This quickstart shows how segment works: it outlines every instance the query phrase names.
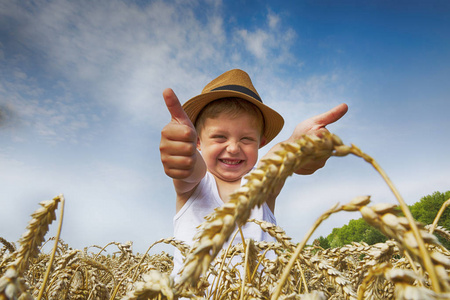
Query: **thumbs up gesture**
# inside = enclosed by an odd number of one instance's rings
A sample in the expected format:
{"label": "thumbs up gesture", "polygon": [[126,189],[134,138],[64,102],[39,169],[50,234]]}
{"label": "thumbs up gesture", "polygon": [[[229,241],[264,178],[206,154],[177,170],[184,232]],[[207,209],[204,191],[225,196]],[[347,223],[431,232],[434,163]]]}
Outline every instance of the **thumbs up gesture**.
{"label": "thumbs up gesture", "polygon": [[161,134],[160,148],[161,160],[163,164],[165,173],[170,177],[174,179],[179,179],[183,180],[188,178],[193,174],[196,163],[199,157],[201,157],[196,148],[197,144],[197,134],[194,126],[186,114],[172,89],[167,89],[163,91],[165,103],[171,116],[171,121],[162,129]]}

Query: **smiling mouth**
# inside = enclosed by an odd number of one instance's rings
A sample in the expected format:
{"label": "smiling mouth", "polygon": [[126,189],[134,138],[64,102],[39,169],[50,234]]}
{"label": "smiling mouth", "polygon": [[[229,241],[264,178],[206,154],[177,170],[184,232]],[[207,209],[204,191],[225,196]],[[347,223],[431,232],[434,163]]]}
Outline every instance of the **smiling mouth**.
{"label": "smiling mouth", "polygon": [[243,161],[241,160],[234,160],[224,159],[220,159],[221,162],[225,164],[232,165],[237,165],[241,163]]}

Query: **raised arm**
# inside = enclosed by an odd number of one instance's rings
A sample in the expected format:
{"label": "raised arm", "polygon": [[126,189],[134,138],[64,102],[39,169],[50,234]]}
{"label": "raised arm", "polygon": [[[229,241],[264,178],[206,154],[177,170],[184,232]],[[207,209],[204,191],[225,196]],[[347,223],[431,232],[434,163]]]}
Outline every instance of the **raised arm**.
{"label": "raised arm", "polygon": [[175,190],[177,194],[177,211],[182,207],[187,200],[192,194],[198,184],[206,173],[206,164],[197,149],[197,134],[194,126],[184,111],[177,97],[171,88],[163,91],[163,96],[166,105],[171,116],[171,121],[162,129],[161,134],[160,148],[161,160],[166,174],[173,179]]}
{"label": "raised arm", "polygon": [[[348,110],[348,106],[344,103],[343,103],[326,112],[303,121],[296,126],[293,133],[285,142],[292,142],[300,138],[304,135],[310,135],[321,136],[327,131],[326,126],[337,121],[345,115]],[[325,157],[319,160],[312,161],[295,171],[296,174],[303,175],[308,175],[313,173],[324,166],[329,157]],[[280,185],[269,198],[267,202],[270,208],[274,211],[275,201],[284,184],[284,182],[280,184]],[[270,156],[273,153],[281,148],[279,143],[269,150],[269,151],[263,158]]]}

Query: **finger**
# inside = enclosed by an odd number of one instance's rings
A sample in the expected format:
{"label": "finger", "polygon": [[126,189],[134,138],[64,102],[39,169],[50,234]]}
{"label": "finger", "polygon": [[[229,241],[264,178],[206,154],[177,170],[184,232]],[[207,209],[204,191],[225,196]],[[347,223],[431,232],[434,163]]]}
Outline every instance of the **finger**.
{"label": "finger", "polygon": [[191,157],[175,156],[171,156],[166,158],[162,156],[162,160],[165,172],[169,177],[176,179],[182,179],[186,178],[192,174],[193,167],[195,164],[195,158]]}
{"label": "finger", "polygon": [[337,121],[345,115],[348,110],[348,108],[347,104],[343,103],[322,114],[313,117],[313,120],[316,125],[320,127],[324,127],[329,124],[331,124]]}
{"label": "finger", "polygon": [[160,152],[170,156],[194,156],[196,153],[196,148],[194,144],[190,142],[172,141],[165,141],[160,143]]}
{"label": "finger", "polygon": [[324,167],[326,163],[330,156],[326,155],[313,160],[308,162],[303,165],[298,169],[294,172],[297,174],[304,175],[308,175],[312,174],[319,169]]}
{"label": "finger", "polygon": [[162,129],[161,134],[161,140],[163,141],[167,140],[174,141],[180,141],[185,142],[196,143],[197,141],[197,134],[194,127],[188,126],[187,126],[183,124],[180,124],[176,122],[171,122],[168,124]]}
{"label": "finger", "polygon": [[191,170],[194,168],[195,164],[195,156],[170,156],[165,161],[167,169],[169,169],[176,170],[174,169],[183,170]]}
{"label": "finger", "polygon": [[192,173],[192,171],[190,170],[171,169],[164,169],[166,175],[173,179],[177,179],[182,180],[188,178]]}
{"label": "finger", "polygon": [[191,127],[193,127],[193,125],[189,118],[183,109],[180,102],[175,94],[172,89],[168,88],[163,91],[163,96],[166,105],[172,118],[172,120],[176,120],[178,123],[187,125]]}

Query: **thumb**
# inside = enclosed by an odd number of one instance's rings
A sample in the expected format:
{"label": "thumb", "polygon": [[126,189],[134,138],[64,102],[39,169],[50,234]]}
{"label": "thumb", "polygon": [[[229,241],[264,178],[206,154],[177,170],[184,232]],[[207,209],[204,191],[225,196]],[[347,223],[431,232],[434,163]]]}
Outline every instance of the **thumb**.
{"label": "thumb", "polygon": [[166,105],[172,118],[172,120],[174,120],[181,124],[187,125],[191,127],[194,127],[192,123],[186,113],[183,109],[180,102],[177,97],[173,90],[169,88],[168,88],[163,91],[163,96]]}
{"label": "thumb", "polygon": [[321,114],[314,117],[313,120],[316,125],[320,127],[324,127],[337,121],[345,115],[348,110],[348,108],[347,104],[343,103],[339,105],[326,112]]}

